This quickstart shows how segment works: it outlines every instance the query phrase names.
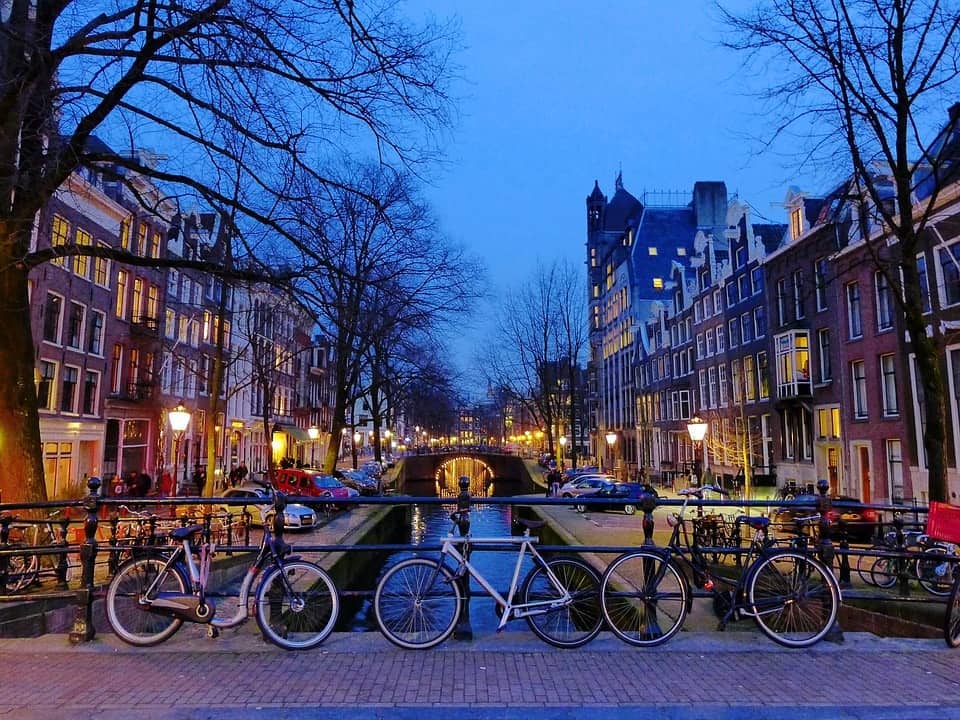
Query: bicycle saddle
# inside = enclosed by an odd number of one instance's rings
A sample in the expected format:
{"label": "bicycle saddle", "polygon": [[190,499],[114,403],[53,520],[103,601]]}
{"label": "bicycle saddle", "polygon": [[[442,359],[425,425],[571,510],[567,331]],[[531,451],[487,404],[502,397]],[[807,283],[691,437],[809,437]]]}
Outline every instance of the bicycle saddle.
{"label": "bicycle saddle", "polygon": [[169,537],[174,540],[181,541],[203,531],[204,529],[203,525],[197,524],[196,524],[174,529],[169,532]]}

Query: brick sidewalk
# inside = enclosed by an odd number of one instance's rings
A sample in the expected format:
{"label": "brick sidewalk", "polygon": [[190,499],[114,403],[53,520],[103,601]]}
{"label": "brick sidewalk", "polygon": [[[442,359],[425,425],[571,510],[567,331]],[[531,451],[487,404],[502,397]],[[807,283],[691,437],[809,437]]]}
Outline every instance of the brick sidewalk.
{"label": "brick sidewalk", "polygon": [[396,720],[588,717],[592,720],[734,718],[793,720],[800,717],[916,720],[960,718],[960,657],[940,641],[889,639],[849,632],[844,644],[822,643],[808,650],[787,650],[749,633],[683,633],[665,646],[640,651],[604,634],[579,650],[559,650],[540,643],[526,630],[479,637],[470,643],[451,641],[430,651],[401,651],[377,634],[336,633],[319,650],[289,653],[264,643],[250,625],[215,640],[207,639],[200,628],[188,627],[164,645],[148,649],[131,648],[107,634],[88,644],[71,647],[63,636],[0,641],[0,662],[6,670],[0,693],[0,718],[152,718],[168,720],[188,718],[389,718]]}

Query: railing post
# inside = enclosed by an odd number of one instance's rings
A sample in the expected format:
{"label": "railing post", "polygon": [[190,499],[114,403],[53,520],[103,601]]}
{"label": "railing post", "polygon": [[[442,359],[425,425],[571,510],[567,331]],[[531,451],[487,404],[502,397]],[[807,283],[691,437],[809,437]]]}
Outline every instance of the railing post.
{"label": "railing post", "polygon": [[841,514],[838,523],[840,539],[839,546],[839,582],[842,587],[846,588],[851,586],[851,572],[849,556],[849,541],[847,527],[847,523]]}
{"label": "railing post", "polygon": [[[819,559],[823,562],[829,572],[833,572],[832,566],[835,554],[834,548],[830,536],[830,530],[831,522],[829,517],[832,505],[831,500],[827,494],[829,489],[829,481],[822,478],[817,481],[817,489],[819,493],[817,508],[820,515],[819,524],[820,538],[818,552]],[[842,643],[845,639],[837,619],[824,639],[831,642]]]}
{"label": "railing post", "polygon": [[93,624],[94,577],[97,551],[97,542],[96,538],[98,521],[100,479],[91,476],[86,484],[90,492],[84,500],[83,507],[87,511],[83,526],[85,539],[80,548],[80,555],[82,571],[81,587],[76,592],[77,605],[73,628],[69,635],[70,642],[75,644],[92,640],[96,634]]}
{"label": "railing post", "polygon": [[119,513],[115,511],[110,515],[110,537],[109,541],[110,547],[110,554],[108,560],[108,568],[111,576],[116,574],[119,564],[119,558],[118,549],[119,543],[118,539],[119,525]]}
{"label": "railing post", "polygon": [[647,546],[655,545],[654,538],[654,522],[653,513],[656,507],[656,496],[648,492],[643,492],[640,498],[640,505],[643,512],[642,529],[644,538],[643,545]]}
{"label": "railing post", "polygon": [[[469,573],[465,573],[457,581],[460,585],[461,592],[464,599],[462,612],[454,632],[454,639],[461,640],[472,640],[473,636],[470,618],[470,578]],[[469,488],[470,482],[468,477],[462,475],[459,479],[459,492],[457,500],[458,524],[458,530],[461,536],[467,536],[470,531],[470,521],[471,499]],[[464,545],[464,556],[469,561],[470,548]]]}
{"label": "railing post", "polygon": [[58,559],[56,570],[57,584],[59,589],[67,589],[68,586],[67,577],[69,566],[67,555],[67,550],[69,546],[68,538],[69,518],[64,513],[64,517],[60,518],[59,523],[59,537],[58,546],[61,550]]}
{"label": "railing post", "polygon": [[902,514],[898,512],[894,514],[893,524],[895,531],[896,549],[899,555],[894,562],[897,572],[900,595],[906,597],[910,596],[910,578],[907,570],[910,562],[906,555],[906,539],[903,531],[904,521]]}

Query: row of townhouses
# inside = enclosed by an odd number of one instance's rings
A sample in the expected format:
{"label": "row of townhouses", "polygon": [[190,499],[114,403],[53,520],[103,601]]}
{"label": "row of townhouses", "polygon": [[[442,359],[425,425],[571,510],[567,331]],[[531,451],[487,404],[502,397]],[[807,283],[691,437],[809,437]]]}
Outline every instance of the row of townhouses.
{"label": "row of townhouses", "polygon": [[[682,202],[627,192],[620,175],[609,200],[597,183],[586,200],[591,326],[590,390],[593,452],[628,472],[638,470],[665,477],[706,470],[734,485],[748,477],[755,497],[771,496],[789,484],[804,487],[826,478],[832,492],[874,502],[927,501],[928,486],[923,435],[923,402],[909,340],[888,279],[896,272],[895,241],[863,243],[858,198],[848,183],[819,198],[791,188],[785,197],[786,224],[758,223],[746,201],[728,195],[724,182],[697,182]],[[935,218],[923,236],[924,250],[918,258],[928,332],[942,336],[942,371],[947,384],[949,492],[952,499],[960,489],[957,450],[960,445],[960,183],[941,189]],[[687,426],[694,416],[707,423],[706,439],[694,443]],[[915,200],[924,202],[922,184]]]}
{"label": "row of townhouses", "polygon": [[[321,457],[329,437],[331,400],[329,348],[314,339],[315,319],[290,300],[262,287],[229,287],[205,272],[160,268],[154,259],[183,259],[222,263],[226,237],[217,215],[181,207],[144,178],[127,175],[124,183],[112,179],[125,172],[117,165],[107,174],[89,170],[74,174],[36,218],[32,249],[68,244],[122,248],[143,260],[142,265],[78,255],[39,266],[31,276],[31,322],[34,329],[41,437],[48,497],[64,497],[82,492],[87,476],[109,478],[143,472],[154,478],[170,473],[181,488],[191,489],[195,465],[208,466],[207,428],[212,423],[215,429],[213,455],[217,475],[243,463],[252,471],[264,470],[269,459]],[[211,384],[215,357],[227,360],[219,413],[212,413]],[[182,404],[191,417],[185,433],[173,433],[168,414]],[[258,381],[257,367],[268,369],[270,382]]]}

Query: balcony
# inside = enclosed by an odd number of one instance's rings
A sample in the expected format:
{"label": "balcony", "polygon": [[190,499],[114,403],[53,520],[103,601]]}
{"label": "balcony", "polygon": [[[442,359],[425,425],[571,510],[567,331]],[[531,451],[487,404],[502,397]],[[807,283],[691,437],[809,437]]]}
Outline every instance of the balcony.
{"label": "balcony", "polygon": [[154,386],[153,382],[140,381],[129,383],[122,387],[119,392],[112,392],[108,394],[107,398],[111,400],[137,403],[149,400],[153,397],[154,390]]}
{"label": "balcony", "polygon": [[159,337],[159,323],[157,319],[149,316],[134,316],[131,321],[131,334],[135,336],[153,338]]}
{"label": "balcony", "polygon": [[807,331],[794,330],[775,337],[777,398],[782,400],[793,399],[806,399],[812,397],[812,385],[810,377],[809,354],[809,335]]}

